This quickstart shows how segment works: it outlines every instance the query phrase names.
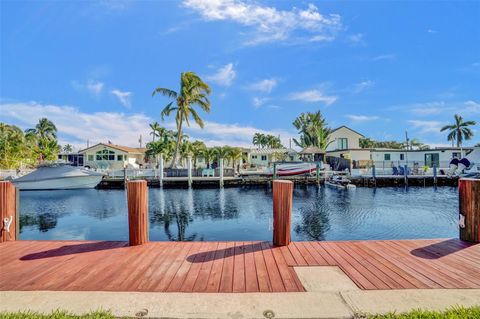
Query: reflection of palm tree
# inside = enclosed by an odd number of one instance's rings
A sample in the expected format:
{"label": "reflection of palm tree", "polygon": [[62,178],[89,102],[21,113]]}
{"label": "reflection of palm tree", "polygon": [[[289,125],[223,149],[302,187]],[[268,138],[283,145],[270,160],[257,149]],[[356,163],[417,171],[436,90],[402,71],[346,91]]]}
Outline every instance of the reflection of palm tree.
{"label": "reflection of palm tree", "polygon": [[322,206],[319,202],[315,202],[309,206],[304,207],[300,208],[301,220],[300,224],[296,225],[294,229],[296,233],[304,235],[307,239],[320,241],[325,239],[325,235],[330,227],[329,223],[328,212],[323,205]]}
{"label": "reflection of palm tree", "polygon": [[170,230],[170,224],[172,220],[172,215],[166,213],[164,220],[164,227],[165,233],[170,241],[193,241],[198,235],[195,233],[185,238],[187,226],[191,220],[189,215],[183,208],[180,212],[176,211],[174,216],[176,221],[177,227],[177,237],[174,236]]}

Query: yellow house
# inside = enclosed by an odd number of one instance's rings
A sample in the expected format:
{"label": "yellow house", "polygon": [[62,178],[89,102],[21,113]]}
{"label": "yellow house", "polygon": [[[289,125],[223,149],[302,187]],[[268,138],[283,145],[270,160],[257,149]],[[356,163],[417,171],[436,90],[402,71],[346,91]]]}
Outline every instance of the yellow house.
{"label": "yellow house", "polygon": [[113,169],[122,169],[127,166],[130,167],[137,168],[145,164],[145,154],[146,148],[135,148],[113,144],[108,144],[100,143],[79,151],[79,154],[82,154],[84,158],[84,165],[92,168]]}

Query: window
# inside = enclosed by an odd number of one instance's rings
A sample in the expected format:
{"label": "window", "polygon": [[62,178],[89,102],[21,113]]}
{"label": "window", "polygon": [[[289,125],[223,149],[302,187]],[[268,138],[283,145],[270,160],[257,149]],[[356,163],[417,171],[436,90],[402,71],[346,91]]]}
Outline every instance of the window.
{"label": "window", "polygon": [[266,155],[262,155],[261,158],[262,161],[266,161],[267,160],[267,156]]}
{"label": "window", "polygon": [[122,155],[117,155],[117,161],[123,161],[124,160],[124,156]]}
{"label": "window", "polygon": [[405,158],[405,154],[400,154],[400,160],[402,160],[402,162]]}
{"label": "window", "polygon": [[252,155],[251,158],[253,159],[257,159],[257,155]]}
{"label": "window", "polygon": [[94,156],[91,154],[89,154],[88,157],[88,161],[94,161]]}
{"label": "window", "polygon": [[428,167],[433,167],[434,165],[438,167],[439,165],[439,154],[437,153],[428,153],[426,154],[425,155],[425,165],[430,166]]}
{"label": "window", "polygon": [[108,161],[114,161],[115,159],[115,153],[106,149],[104,149],[104,150],[96,152],[96,161],[103,161],[101,160]]}
{"label": "window", "polygon": [[348,149],[348,139],[346,138],[338,138],[338,149],[343,150]]}
{"label": "window", "polygon": [[391,154],[384,154],[384,160],[387,161],[391,160]]}

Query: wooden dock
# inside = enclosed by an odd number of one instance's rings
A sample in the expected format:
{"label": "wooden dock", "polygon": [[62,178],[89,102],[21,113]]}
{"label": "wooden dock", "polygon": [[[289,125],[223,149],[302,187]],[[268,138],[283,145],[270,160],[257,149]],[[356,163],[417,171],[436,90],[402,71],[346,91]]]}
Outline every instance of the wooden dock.
{"label": "wooden dock", "polygon": [[429,288],[480,288],[480,244],[472,244],[455,239],[433,240],[352,241],[336,242],[293,242],[283,247],[275,247],[269,242],[152,242],[139,246],[128,247],[126,242],[64,241],[13,241],[0,244],[0,260],[2,264],[0,275],[0,290],[114,291],[185,292],[300,292],[305,290],[292,267],[327,266],[338,266],[359,288],[367,290]]}

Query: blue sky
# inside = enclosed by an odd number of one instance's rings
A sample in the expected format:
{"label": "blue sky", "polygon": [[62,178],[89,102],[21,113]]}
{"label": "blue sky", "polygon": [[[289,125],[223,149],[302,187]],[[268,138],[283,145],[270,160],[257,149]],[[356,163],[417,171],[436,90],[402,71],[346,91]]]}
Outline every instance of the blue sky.
{"label": "blue sky", "polygon": [[[30,128],[41,117],[51,118],[58,127],[61,142],[83,147],[89,139],[90,143],[111,141],[115,143],[136,146],[140,134],[148,142],[148,123],[160,119],[160,110],[169,102],[167,98],[150,96],[156,86],[178,89],[180,71],[195,71],[212,87],[212,112],[203,116],[207,122],[204,131],[194,126],[186,130],[191,137],[204,139],[209,145],[251,145],[251,137],[256,131],[280,135],[285,144],[296,133],[291,123],[300,112],[321,110],[331,127],[346,125],[374,139],[403,139],[406,129],[409,135],[433,146],[447,145],[445,134],[437,132],[441,126],[451,122],[455,112],[480,123],[480,1],[465,2],[293,1],[209,1],[187,0],[182,2],[166,1],[1,1],[0,6],[0,121]],[[475,138],[466,145],[480,142],[480,128],[477,124]],[[172,119],[163,123],[172,128]]]}

